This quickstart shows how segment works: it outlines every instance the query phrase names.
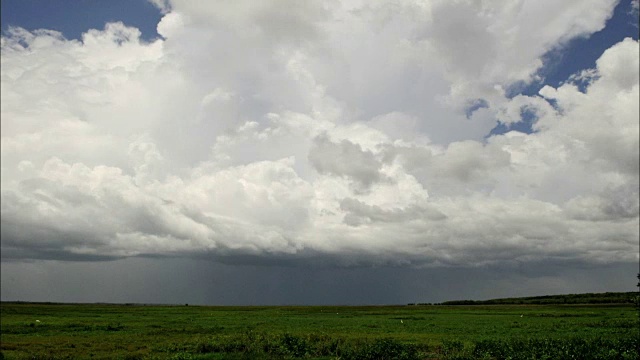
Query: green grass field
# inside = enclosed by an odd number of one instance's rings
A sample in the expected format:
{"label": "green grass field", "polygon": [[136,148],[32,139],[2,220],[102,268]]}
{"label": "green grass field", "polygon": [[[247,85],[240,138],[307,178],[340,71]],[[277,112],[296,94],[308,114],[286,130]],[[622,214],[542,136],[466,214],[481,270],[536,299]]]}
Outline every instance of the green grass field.
{"label": "green grass field", "polygon": [[586,359],[638,359],[639,329],[638,313],[634,305],[515,305],[463,306],[299,307],[216,307],[192,306],[90,305],[1,303],[1,350],[3,359],[74,359],[78,358],[113,359],[283,359],[297,358],[318,359],[543,359],[565,358]]}

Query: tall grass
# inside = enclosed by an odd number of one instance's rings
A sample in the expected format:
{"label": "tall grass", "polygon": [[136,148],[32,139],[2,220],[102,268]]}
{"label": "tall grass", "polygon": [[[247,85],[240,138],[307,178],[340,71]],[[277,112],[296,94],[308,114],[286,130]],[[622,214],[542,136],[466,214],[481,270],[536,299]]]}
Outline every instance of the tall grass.
{"label": "tall grass", "polygon": [[363,341],[355,341],[323,335],[311,334],[304,336],[299,336],[288,334],[275,335],[248,333],[242,336],[214,338],[199,344],[193,352],[195,354],[223,354],[240,358],[285,359],[315,359],[319,358],[349,360],[408,360],[431,359],[456,360],[489,359],[533,359],[624,360],[639,359],[640,341],[639,336],[631,336],[614,339],[597,338],[539,339],[515,339],[495,340],[489,339],[466,343],[456,340],[443,341],[440,345],[432,346],[424,344],[403,343],[393,339],[382,339]]}

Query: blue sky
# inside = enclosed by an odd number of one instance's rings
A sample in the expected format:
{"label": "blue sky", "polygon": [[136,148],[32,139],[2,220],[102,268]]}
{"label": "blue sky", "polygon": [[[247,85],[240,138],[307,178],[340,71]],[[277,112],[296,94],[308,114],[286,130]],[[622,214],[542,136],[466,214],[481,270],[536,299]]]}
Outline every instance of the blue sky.
{"label": "blue sky", "polygon": [[[165,15],[149,1],[2,1],[2,159],[1,300],[152,302],[219,304],[339,304],[432,302],[461,298],[484,298],[585,292],[634,290],[639,258],[639,197],[638,2],[630,0],[521,0],[502,7],[493,2],[419,1],[365,3],[306,1],[289,4],[280,0],[219,2],[174,0]],[[587,69],[577,87],[567,80]],[[36,29],[59,30],[65,40]]]}
{"label": "blue sky", "polygon": [[[607,48],[627,37],[637,40],[639,32],[637,14],[630,11],[631,7],[631,0],[625,0],[618,3],[611,18],[608,20],[605,28],[585,38],[574,39],[564,46],[555,51],[550,52],[546,57],[546,66],[538,72],[544,80],[540,83],[534,83],[518,91],[514,91],[513,96],[518,94],[535,95],[545,85],[557,86],[566,81],[571,75],[579,72],[584,69],[594,68],[596,61]],[[490,134],[498,134],[513,130],[529,133],[532,131],[531,126],[536,115],[529,113],[525,113],[525,121],[510,125],[500,124],[493,129]]]}
{"label": "blue sky", "polygon": [[[639,28],[638,30],[638,14],[631,11],[631,0],[623,0],[618,3],[611,18],[607,22],[605,28],[597,32],[586,38],[579,38],[572,41],[564,48],[555,53],[550,54],[550,64],[541,72],[545,79],[544,83],[552,86],[556,86],[565,81],[569,76],[582,70],[595,67],[595,62],[605,50],[628,36],[638,41]],[[540,89],[534,87],[523,92],[525,93],[534,93]]]}
{"label": "blue sky", "polygon": [[1,16],[2,30],[6,31],[9,26],[19,26],[30,30],[41,29],[50,29],[62,32],[67,39],[81,39],[81,34],[90,29],[102,29],[107,22],[121,21],[126,24],[138,28],[142,33],[143,39],[153,39],[157,37],[156,27],[161,17],[159,10],[150,2],[142,0],[135,0],[131,1],[123,0],[104,1],[92,0],[67,1],[63,0],[30,0],[26,1],[14,0],[2,1],[2,12]]}

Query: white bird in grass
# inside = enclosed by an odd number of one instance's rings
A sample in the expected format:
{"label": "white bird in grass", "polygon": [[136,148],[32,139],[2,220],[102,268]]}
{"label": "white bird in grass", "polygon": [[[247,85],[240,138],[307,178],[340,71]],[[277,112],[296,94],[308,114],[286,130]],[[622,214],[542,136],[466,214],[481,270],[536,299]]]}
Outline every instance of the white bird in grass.
{"label": "white bird in grass", "polygon": [[41,321],[39,320],[35,320],[36,323],[39,323]]}
{"label": "white bird in grass", "polygon": [[403,323],[403,320],[401,318],[400,322]]}

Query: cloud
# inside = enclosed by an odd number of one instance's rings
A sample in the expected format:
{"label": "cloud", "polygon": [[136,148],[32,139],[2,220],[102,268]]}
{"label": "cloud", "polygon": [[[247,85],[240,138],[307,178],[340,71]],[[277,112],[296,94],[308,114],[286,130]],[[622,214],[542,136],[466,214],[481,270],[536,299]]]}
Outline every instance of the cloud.
{"label": "cloud", "polygon": [[[546,52],[601,29],[615,2],[568,2],[561,4],[446,2],[362,5],[342,3],[329,6],[318,2],[261,4],[239,2],[233,6],[176,1],[155,3],[166,12],[157,29],[164,39],[142,42],[139,31],[116,22],[84,33],[81,41],[64,39],[58,32],[13,28],[2,37],[2,255],[4,259],[106,260],[142,256],[192,257],[261,263],[417,266],[476,266],[554,260],[596,263],[617,263],[638,261],[638,103],[638,42],[628,38],[610,48],[599,58],[596,68],[576,75],[557,88],[545,86],[538,95],[506,97],[504,89],[520,81],[533,82]],[[512,132],[484,138],[498,121],[517,123],[525,110],[535,114],[534,134]],[[464,41],[478,44],[472,57]],[[467,115],[469,104],[482,104]]]}
{"label": "cloud", "polygon": [[615,1],[606,1],[567,1],[560,4],[553,1],[526,2],[522,1],[483,1],[479,2],[467,1],[437,1],[432,4],[430,16],[431,21],[426,22],[421,34],[444,60],[448,78],[454,81],[448,100],[462,106],[462,101],[473,97],[484,98],[491,102],[499,101],[496,97],[501,90],[520,82],[528,83],[540,80],[536,73],[543,67],[544,55],[551,51],[562,47],[572,39],[579,37],[585,37],[604,28],[606,20],[610,18]]}
{"label": "cloud", "polygon": [[334,143],[325,136],[321,136],[314,139],[314,143],[309,153],[309,160],[316,170],[322,173],[330,174],[338,176],[345,176],[353,180],[367,189],[373,183],[383,180],[380,171],[382,165],[374,156],[372,152],[368,151],[363,151],[360,146],[347,140],[343,140],[339,143]]}
{"label": "cloud", "polygon": [[301,304],[320,305],[403,304],[418,302],[437,302],[455,299],[486,299],[500,297],[533,296],[543,294],[619,291],[632,291],[638,264],[618,264],[611,266],[568,267],[566,262],[524,263],[517,267],[464,269],[458,268],[423,269],[390,267],[332,268],[246,265],[237,266],[200,259],[164,258],[160,260],[147,258],[129,258],[115,261],[85,262],[38,261],[29,263],[1,262],[1,292],[3,300],[29,299],[33,301],[140,303],[152,303],[216,305],[297,305]]}
{"label": "cloud", "polygon": [[638,0],[632,0],[630,4],[629,14],[633,15],[637,17],[640,11],[640,1]]}
{"label": "cloud", "polygon": [[149,2],[158,8],[161,12],[163,14],[170,12],[171,8],[171,3],[167,0],[148,0]]}

